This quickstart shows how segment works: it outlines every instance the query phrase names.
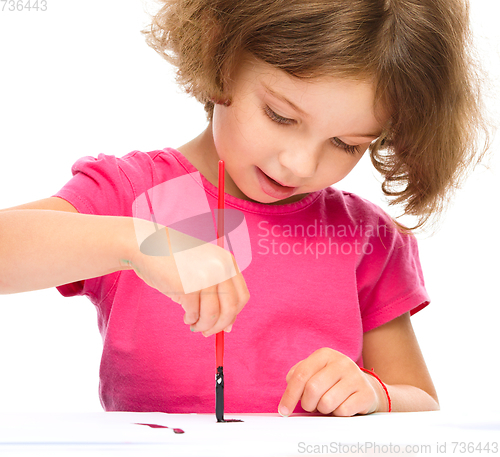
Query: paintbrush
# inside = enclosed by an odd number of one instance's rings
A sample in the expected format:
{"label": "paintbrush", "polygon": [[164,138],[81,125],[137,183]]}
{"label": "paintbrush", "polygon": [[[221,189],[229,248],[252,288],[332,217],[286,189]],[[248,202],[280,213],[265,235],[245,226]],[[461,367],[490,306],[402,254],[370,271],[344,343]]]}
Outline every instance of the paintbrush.
{"label": "paintbrush", "polygon": [[[222,331],[216,334],[216,416],[217,422],[224,422],[224,379],[223,366],[224,344],[224,332]],[[219,160],[218,177],[218,200],[217,223],[217,243],[219,247],[224,248],[224,190],[225,186],[224,175],[224,160]]]}
{"label": "paintbrush", "polygon": [[[217,422],[243,422],[242,420],[236,419],[224,419],[224,377],[223,366],[224,344],[224,332],[222,331],[216,334],[216,416]],[[224,197],[225,194],[224,189],[224,160],[219,160],[218,177],[218,200],[217,223],[217,242],[218,246],[224,249],[225,230],[224,227],[224,214],[225,210]]]}

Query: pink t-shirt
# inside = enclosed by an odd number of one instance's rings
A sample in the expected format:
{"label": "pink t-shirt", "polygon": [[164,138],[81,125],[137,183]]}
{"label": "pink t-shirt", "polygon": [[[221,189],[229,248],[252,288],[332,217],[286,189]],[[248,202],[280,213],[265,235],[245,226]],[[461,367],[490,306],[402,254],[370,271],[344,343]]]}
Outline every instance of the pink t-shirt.
{"label": "pink t-shirt", "polygon": [[[429,303],[419,261],[415,236],[400,233],[388,215],[377,206],[353,194],[332,187],[308,195],[298,202],[284,205],[268,205],[242,200],[226,194],[226,208],[243,212],[251,247],[251,261],[243,272],[251,298],[236,320],[232,332],[225,336],[225,412],[275,412],[286,385],[285,376],[291,367],[321,347],[330,347],[343,353],[362,366],[362,334],[409,311],[413,314]],[[100,370],[100,396],[103,407],[109,411],[159,411],[173,413],[213,413],[215,402],[215,337],[204,338],[184,324],[182,307],[147,285],[131,269],[59,287],[64,296],[87,295],[97,309],[99,326],[103,341],[103,352]],[[81,213],[100,215],[133,216],[133,204],[141,194],[162,183],[198,171],[177,150],[167,149],[148,152],[133,151],[121,158],[102,154],[97,158],[85,157],[77,161],[72,168],[73,178],[55,195],[68,201]],[[210,208],[217,208],[217,189],[202,176],[200,182]],[[179,205],[196,204],[187,197]],[[302,411],[299,403],[295,411]]]}

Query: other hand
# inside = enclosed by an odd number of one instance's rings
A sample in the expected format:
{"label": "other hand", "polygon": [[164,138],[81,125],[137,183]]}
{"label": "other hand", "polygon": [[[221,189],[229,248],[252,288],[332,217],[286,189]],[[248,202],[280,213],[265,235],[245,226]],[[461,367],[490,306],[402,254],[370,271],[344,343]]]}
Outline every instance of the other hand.
{"label": "other hand", "polygon": [[374,377],[361,371],[357,364],[348,357],[338,351],[328,348],[321,348],[292,367],[286,377],[287,387],[280,402],[279,409],[280,414],[284,416],[291,414],[300,400],[302,408],[309,412],[319,412],[323,414],[331,414],[335,416],[352,416],[356,414],[367,414],[378,411],[385,407],[385,394],[382,387]]}

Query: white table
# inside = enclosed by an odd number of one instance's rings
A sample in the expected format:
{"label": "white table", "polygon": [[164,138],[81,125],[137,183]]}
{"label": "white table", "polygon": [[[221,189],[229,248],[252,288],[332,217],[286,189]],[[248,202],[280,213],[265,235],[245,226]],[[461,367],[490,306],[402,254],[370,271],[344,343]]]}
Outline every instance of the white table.
{"label": "white table", "polygon": [[[226,418],[243,419],[243,423],[217,423],[214,415],[112,412],[92,413],[18,413],[14,414],[0,413],[0,456],[163,456],[253,456],[340,455],[468,455],[467,448],[472,442],[475,450],[474,455],[500,455],[500,412],[469,413],[465,411],[457,413],[440,411],[413,413],[387,413],[345,418],[314,416],[294,416],[283,418],[276,414],[225,414]],[[170,428],[153,428],[135,423],[147,423],[167,426]],[[185,433],[175,434],[173,428],[181,428]],[[489,442],[489,451],[484,450]],[[479,445],[483,452],[477,451]]]}

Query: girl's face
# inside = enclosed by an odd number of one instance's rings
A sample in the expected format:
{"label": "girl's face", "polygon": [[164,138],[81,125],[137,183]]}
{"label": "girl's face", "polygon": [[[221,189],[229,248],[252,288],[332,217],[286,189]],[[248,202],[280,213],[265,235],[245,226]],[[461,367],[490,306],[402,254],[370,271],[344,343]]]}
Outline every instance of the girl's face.
{"label": "girl's face", "polygon": [[218,158],[225,160],[226,172],[226,192],[238,198],[266,203],[289,203],[300,200],[307,194],[327,187],[343,179],[358,162],[372,141],[380,136],[382,128],[374,114],[374,88],[370,83],[339,79],[326,79],[300,80],[263,62],[252,59],[242,64],[235,75],[231,89],[232,101],[231,106],[216,105],[213,114],[211,150],[214,158],[209,167],[215,172]]}

